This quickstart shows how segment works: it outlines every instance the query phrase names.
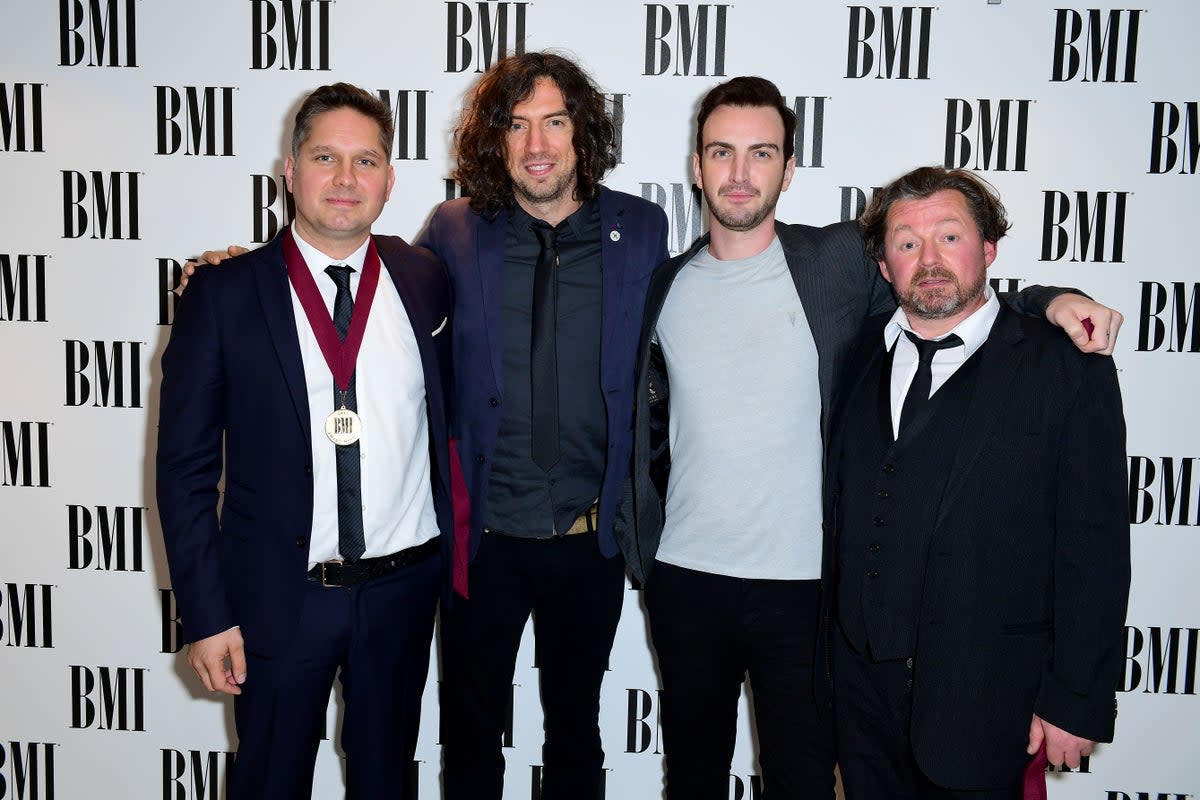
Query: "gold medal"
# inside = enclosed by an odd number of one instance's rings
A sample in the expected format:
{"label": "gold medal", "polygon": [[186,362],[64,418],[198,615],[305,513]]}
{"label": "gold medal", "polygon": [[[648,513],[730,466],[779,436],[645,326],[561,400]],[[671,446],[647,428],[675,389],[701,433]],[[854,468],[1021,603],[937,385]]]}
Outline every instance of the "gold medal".
{"label": "gold medal", "polygon": [[339,446],[351,445],[359,441],[362,434],[362,419],[353,411],[348,409],[343,406],[330,414],[325,421],[325,432],[330,441]]}

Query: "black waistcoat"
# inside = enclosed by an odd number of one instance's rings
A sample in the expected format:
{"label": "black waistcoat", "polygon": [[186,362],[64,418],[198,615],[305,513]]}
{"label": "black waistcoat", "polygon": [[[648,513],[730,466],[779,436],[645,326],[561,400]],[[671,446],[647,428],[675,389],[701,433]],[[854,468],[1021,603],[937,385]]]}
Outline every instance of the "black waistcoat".
{"label": "black waistcoat", "polygon": [[852,646],[878,661],[909,656],[915,652],[917,626],[929,545],[943,490],[957,449],[974,385],[982,348],[963,364],[932,397],[929,405],[893,441],[890,402],[891,352],[880,353],[847,400],[838,483],[838,620]]}

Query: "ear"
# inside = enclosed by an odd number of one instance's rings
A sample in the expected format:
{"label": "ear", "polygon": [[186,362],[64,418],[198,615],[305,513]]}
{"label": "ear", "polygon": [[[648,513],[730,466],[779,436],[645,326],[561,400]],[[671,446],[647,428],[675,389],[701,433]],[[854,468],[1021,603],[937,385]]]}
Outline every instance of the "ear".
{"label": "ear", "polygon": [[284,170],[284,175],[287,188],[290,193],[293,189],[293,177],[295,162],[293,155],[289,154],[285,159]]}
{"label": "ear", "polygon": [[703,181],[699,153],[692,153],[692,162],[693,180],[697,187],[703,190]]}
{"label": "ear", "polygon": [[882,276],[889,284],[893,284],[894,282],[888,268],[885,260],[881,259],[876,263],[878,263]]}
{"label": "ear", "polygon": [[985,264],[985,269],[991,265],[995,259],[997,254],[997,246],[996,242],[985,241],[983,244],[983,252]]}
{"label": "ear", "polygon": [[795,156],[793,155],[788,161],[785,168],[780,192],[787,191],[794,175],[795,167]]}
{"label": "ear", "polygon": [[393,165],[389,165],[388,174],[387,187],[385,195],[385,202],[390,199],[390,197],[395,181],[395,173]]}

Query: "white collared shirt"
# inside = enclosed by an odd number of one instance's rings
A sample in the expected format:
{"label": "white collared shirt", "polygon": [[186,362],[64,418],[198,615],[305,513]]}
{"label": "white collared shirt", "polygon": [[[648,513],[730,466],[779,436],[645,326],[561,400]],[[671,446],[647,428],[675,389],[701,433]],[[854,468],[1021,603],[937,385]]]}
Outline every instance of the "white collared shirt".
{"label": "white collared shirt", "polygon": [[[944,335],[934,338],[939,341],[955,333],[964,341],[962,345],[935,351],[931,367],[931,398],[960,366],[984,344],[1000,309],[999,302],[990,286],[985,286],[986,303]],[[894,438],[898,437],[900,416],[905,398],[916,373],[918,358],[916,346],[901,332],[908,331],[915,333],[902,308],[898,308],[884,328],[884,349],[895,347],[890,382],[890,400]]]}
{"label": "white collared shirt", "polygon": [[[364,424],[359,444],[365,545],[364,558],[385,555],[423,543],[439,533],[432,499],[426,395],[420,355],[411,323],[386,267],[382,269],[356,366],[356,393],[358,413]],[[322,561],[338,557],[338,531],[336,447],[325,435],[325,419],[335,408],[334,380],[293,286],[291,294],[305,376],[310,417],[314,499],[312,529],[309,544],[309,568]],[[303,240],[292,223],[292,234],[331,316],[337,288],[324,269],[332,263],[352,266],[350,289],[356,298],[368,243],[343,260],[330,258]]]}

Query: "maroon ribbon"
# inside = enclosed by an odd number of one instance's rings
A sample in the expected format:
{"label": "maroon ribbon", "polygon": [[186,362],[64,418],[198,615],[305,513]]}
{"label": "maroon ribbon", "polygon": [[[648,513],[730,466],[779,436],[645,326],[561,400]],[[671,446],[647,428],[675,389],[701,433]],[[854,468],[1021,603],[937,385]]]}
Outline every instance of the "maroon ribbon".
{"label": "maroon ribbon", "polygon": [[288,227],[283,234],[282,246],[290,282],[298,297],[339,391],[347,392],[365,332],[366,324],[380,276],[381,264],[373,237],[369,242],[364,262],[363,271],[345,341],[339,338],[330,313],[321,295],[314,279]]}
{"label": "maroon ribbon", "polygon": [[1026,767],[1023,778],[1023,800],[1048,800],[1046,778],[1048,759],[1044,741],[1039,750]]}

